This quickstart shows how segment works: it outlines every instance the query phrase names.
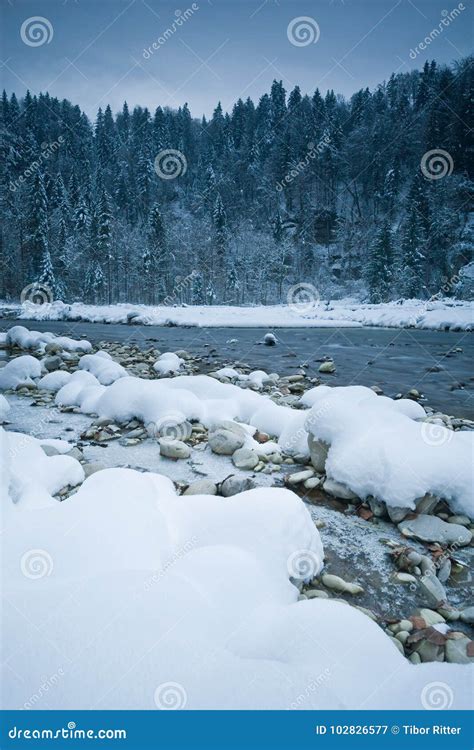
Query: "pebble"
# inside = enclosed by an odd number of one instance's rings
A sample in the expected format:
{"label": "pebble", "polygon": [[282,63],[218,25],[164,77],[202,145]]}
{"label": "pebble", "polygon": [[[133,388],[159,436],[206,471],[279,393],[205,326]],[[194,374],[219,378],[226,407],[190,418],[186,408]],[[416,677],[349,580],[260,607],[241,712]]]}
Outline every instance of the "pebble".
{"label": "pebble", "polygon": [[60,455],[60,451],[55,447],[50,445],[41,445],[41,447],[46,456],[49,456]]}
{"label": "pebble", "polygon": [[328,478],[324,482],[323,489],[329,494],[340,499],[349,500],[357,499],[357,495],[344,485],[332,479]]}
{"label": "pebble", "polygon": [[396,581],[405,584],[416,583],[417,580],[416,577],[408,573],[399,572],[394,575]]}
{"label": "pebble", "polygon": [[211,480],[207,479],[200,479],[202,480],[197,480],[189,485],[189,487],[184,491],[183,495],[216,495],[217,493],[217,487]]}
{"label": "pebble", "polygon": [[396,632],[395,638],[399,641],[404,645],[410,634],[408,631],[403,630]]}
{"label": "pebble", "polygon": [[252,489],[256,486],[254,481],[249,477],[240,477],[233,475],[226,478],[222,483],[220,489],[222,496],[229,497],[248,490]]}
{"label": "pebble", "polygon": [[162,438],[159,440],[160,450],[160,455],[173,459],[187,459],[191,454],[191,450],[184,442],[177,440],[171,440],[166,438]]}
{"label": "pebble", "polygon": [[233,431],[221,427],[214,431],[209,433],[208,441],[212,451],[220,455],[233,455],[238,449],[242,448],[245,441],[245,434],[240,436]]}
{"label": "pebble", "polygon": [[320,364],[319,368],[318,368],[320,373],[324,373],[329,374],[333,373],[336,371],[336,367],[333,361],[329,360]]}
{"label": "pebble", "polygon": [[421,663],[421,659],[419,654],[417,652],[413,652],[408,658],[411,663],[415,664],[419,664]]}
{"label": "pebble", "polygon": [[398,639],[394,637],[389,635],[389,638],[396,647],[400,652],[403,655],[405,655],[404,648],[402,644]]}
{"label": "pebble", "polygon": [[325,464],[328,456],[329,446],[323,441],[315,439],[313,435],[309,432],[308,439],[308,445],[310,453],[311,462],[316,471],[323,472],[325,468]]}
{"label": "pebble", "polygon": [[83,465],[84,474],[86,478],[97,472],[104,470],[106,467],[100,463],[96,462],[90,462],[92,463],[87,463]]}
{"label": "pebble", "polygon": [[245,470],[251,470],[255,468],[259,463],[259,458],[256,452],[250,449],[242,447],[238,449],[233,453],[232,457],[232,461],[234,465],[238,468]]}
{"label": "pebble", "polygon": [[469,526],[471,522],[469,518],[470,517],[468,517],[464,515],[452,515],[447,518],[447,522],[464,526]]}
{"label": "pebble", "polygon": [[446,592],[442,584],[435,575],[423,575],[418,579],[419,587],[421,591],[428,603],[437,606],[446,601],[447,597]]}
{"label": "pebble", "polygon": [[450,638],[446,641],[445,650],[446,661],[450,663],[467,664],[474,662],[474,657],[469,657],[466,650],[469,643],[471,642],[469,638],[463,634],[458,638]]}
{"label": "pebble", "polygon": [[329,599],[329,595],[327,592],[317,589],[310,589],[306,591],[306,596],[308,599],[317,598]]}
{"label": "pebble", "polygon": [[361,593],[364,591],[363,587],[357,584],[346,581],[340,577],[332,574],[325,573],[321,577],[322,582],[327,588],[344,593],[349,593],[353,595]]}
{"label": "pebble", "polygon": [[445,618],[438,612],[431,609],[425,608],[421,608],[419,611],[419,616],[423,618],[427,626],[432,626],[436,624],[441,624],[446,622]]}
{"label": "pebble", "polygon": [[308,479],[312,478],[314,475],[314,470],[310,469],[312,470],[307,470],[288,475],[287,479],[288,479],[289,484],[298,484],[303,482]]}
{"label": "pebble", "polygon": [[461,621],[465,623],[472,624],[474,624],[474,606],[471,606],[461,611],[460,616]]}
{"label": "pebble", "polygon": [[461,546],[469,544],[472,538],[472,533],[462,525],[453,523],[447,523],[436,516],[420,514],[415,518],[404,521],[397,526],[403,535],[409,537],[413,537],[425,542],[438,542],[447,545],[456,544]]}
{"label": "pebble", "polygon": [[313,477],[306,479],[304,482],[304,487],[307,489],[315,489],[321,483],[321,479],[318,477]]}

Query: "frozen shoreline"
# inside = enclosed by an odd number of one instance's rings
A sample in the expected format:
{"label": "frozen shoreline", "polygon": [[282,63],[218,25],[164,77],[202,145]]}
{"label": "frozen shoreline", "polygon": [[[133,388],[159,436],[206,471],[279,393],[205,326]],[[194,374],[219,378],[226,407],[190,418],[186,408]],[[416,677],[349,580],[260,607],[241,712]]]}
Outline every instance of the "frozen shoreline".
{"label": "frozen shoreline", "polygon": [[321,327],[366,327],[409,328],[435,330],[470,331],[474,329],[474,303],[448,299],[432,301],[410,300],[381,304],[365,304],[349,299],[317,303],[309,309],[285,305],[247,307],[225,306],[152,306],[128,304],[124,303],[99,306],[76,303],[67,305],[60,301],[38,305],[28,302],[22,304],[0,302],[0,314],[15,313],[18,318],[33,320],[62,320],[107,323],[127,323],[137,325],[160,325],[165,326],[277,328],[288,327],[308,328]]}

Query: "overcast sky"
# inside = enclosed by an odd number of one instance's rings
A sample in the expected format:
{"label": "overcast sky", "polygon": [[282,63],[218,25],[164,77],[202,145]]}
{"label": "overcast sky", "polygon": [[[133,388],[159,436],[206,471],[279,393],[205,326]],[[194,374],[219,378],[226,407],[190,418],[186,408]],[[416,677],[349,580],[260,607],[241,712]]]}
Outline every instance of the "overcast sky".
{"label": "overcast sky", "polygon": [[[98,107],[109,103],[116,112],[126,99],[130,106],[138,104],[154,109],[157,105],[176,107],[187,102],[194,116],[210,115],[219,99],[226,110],[240,97],[258,99],[277,77],[289,90],[298,83],[303,93],[312,93],[317,86],[324,92],[328,87],[348,96],[361,87],[373,87],[395,72],[421,67],[427,58],[449,63],[472,52],[472,0],[463,0],[461,13],[418,55],[417,47],[459,3],[450,0],[234,0],[175,0],[2,0],[2,83],[9,93],[15,91],[20,97],[28,87],[34,93],[45,91],[78,104],[94,119]],[[41,15],[44,36],[28,36],[29,18]],[[187,19],[178,26],[175,20],[188,9]],[[305,25],[293,20],[303,16],[309,18]],[[168,28],[167,40],[162,38]]]}

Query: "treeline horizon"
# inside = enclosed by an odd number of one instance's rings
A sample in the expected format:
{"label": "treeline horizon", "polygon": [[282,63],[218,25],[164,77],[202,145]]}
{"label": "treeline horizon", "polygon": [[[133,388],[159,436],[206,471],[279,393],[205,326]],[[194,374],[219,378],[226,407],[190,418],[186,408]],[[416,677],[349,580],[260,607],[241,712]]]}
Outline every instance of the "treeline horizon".
{"label": "treeline horizon", "polygon": [[312,96],[302,95],[298,86],[288,93],[279,80],[257,102],[239,99],[228,114],[218,102],[211,118],[194,119],[186,104],[176,110],[158,106],[154,112],[139,106],[130,111],[126,102],[115,116],[108,104],[92,123],[78,105],[43,94],[20,98],[4,93],[0,104],[2,212],[0,298],[16,300],[27,285],[37,282],[50,287],[54,299],[95,303],[136,302],[151,304],[267,304],[285,301],[289,290],[297,284],[312,284],[323,299],[352,295],[366,301],[381,302],[399,298],[470,295],[468,268],[474,244],[472,216],[474,153],[472,134],[474,99],[473,57],[446,66],[427,61],[421,71],[394,74],[374,90],[360,89],[349,99],[316,88]]}

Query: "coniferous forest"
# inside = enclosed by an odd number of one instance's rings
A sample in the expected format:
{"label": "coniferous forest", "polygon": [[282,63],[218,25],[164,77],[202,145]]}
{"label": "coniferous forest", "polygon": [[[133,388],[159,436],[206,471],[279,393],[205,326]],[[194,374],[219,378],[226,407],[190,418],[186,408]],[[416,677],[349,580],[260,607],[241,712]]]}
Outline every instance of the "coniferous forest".
{"label": "coniferous forest", "polygon": [[113,113],[108,105],[92,123],[74,102],[29,93],[22,99],[4,93],[1,104],[2,153],[1,157],[2,213],[0,298],[16,301],[25,285],[38,281],[48,285],[56,299],[96,303],[139,302],[150,304],[267,304],[285,301],[289,286],[308,281],[327,299],[353,295],[376,303],[400,298],[467,295],[474,229],[469,220],[474,190],[474,153],[472,135],[474,108],[473,58],[446,67],[427,62],[422,70],[394,75],[374,90],[360,89],[348,101],[332,90],[303,96],[298,86],[288,92],[278,80],[258,102],[238,100],[228,114],[217,104],[211,119],[195,119],[186,104],[176,111],[158,106],[154,112],[138,107]]}

